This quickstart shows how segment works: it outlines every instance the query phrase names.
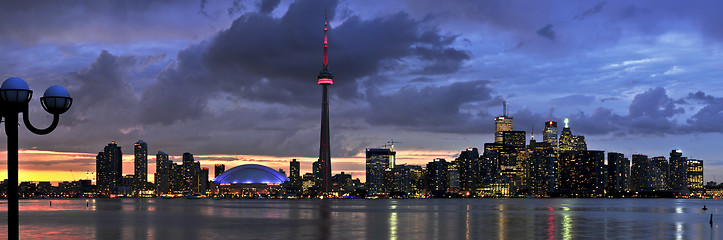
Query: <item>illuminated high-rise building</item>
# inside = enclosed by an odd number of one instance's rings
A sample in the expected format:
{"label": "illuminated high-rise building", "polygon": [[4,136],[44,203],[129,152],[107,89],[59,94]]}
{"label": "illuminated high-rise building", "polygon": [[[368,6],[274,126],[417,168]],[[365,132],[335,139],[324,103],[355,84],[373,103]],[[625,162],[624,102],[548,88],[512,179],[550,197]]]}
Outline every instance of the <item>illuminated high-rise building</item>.
{"label": "illuminated high-rise building", "polygon": [[426,171],[427,186],[426,187],[427,192],[432,196],[438,197],[442,197],[446,192],[449,185],[448,180],[448,164],[445,159],[437,158],[427,164]]}
{"label": "illuminated high-rise building", "polygon": [[559,169],[560,173],[560,187],[562,192],[582,196],[592,196],[603,193],[606,179],[603,172],[605,156],[603,151],[595,151],[585,150],[583,151],[566,151],[560,153]]}
{"label": "illuminated high-rise building", "polygon": [[133,187],[134,191],[139,191],[145,184],[148,180],[147,175],[147,163],[148,165],[147,154],[148,150],[147,143],[141,140],[140,140],[134,144],[134,176]]}
{"label": "illuminated high-rise building", "polygon": [[630,164],[630,160],[621,153],[610,152],[607,154],[608,158],[608,192],[613,194],[622,193],[629,190]]}
{"label": "illuminated high-rise building", "polygon": [[554,177],[556,173],[555,169],[556,157],[555,151],[548,142],[538,142],[533,139],[531,139],[527,149],[527,162],[525,170],[526,171],[525,175],[527,178],[527,182],[530,194],[538,196],[545,196],[550,192],[554,191],[555,181]]}
{"label": "illuminated high-rise building", "polygon": [[200,168],[200,163],[199,162],[195,162],[199,165],[200,170],[199,173],[198,187],[199,191],[198,192],[205,195],[208,189],[208,183],[209,169],[207,168]]}
{"label": "illuminated high-rise building", "polygon": [[664,156],[658,156],[651,159],[652,163],[654,166],[654,174],[652,175],[653,179],[652,178],[654,189],[657,191],[662,191],[669,190],[669,169],[670,171],[669,163]]}
{"label": "illuminated high-rise building", "polygon": [[703,190],[703,160],[687,159],[687,179],[688,189],[691,193],[695,193],[700,194]]}
{"label": "illuminated high-rise building", "polygon": [[185,192],[191,194],[198,193],[198,176],[200,168],[197,170],[194,160],[193,154],[187,152],[182,155],[183,179],[184,179],[183,184]]}
{"label": "illuminated high-rise building", "polygon": [[396,153],[392,149],[382,148],[366,148],[366,185],[369,190],[369,193],[374,194],[384,193],[391,189],[385,189],[384,184],[384,175],[386,169],[393,169],[395,162],[395,157]]}
{"label": "illuminated high-rise building", "polygon": [[479,162],[479,154],[477,148],[467,148],[466,150],[462,151],[456,161],[459,163],[460,186],[463,191],[467,191],[475,193],[478,185],[480,163]]}
{"label": "illuminated high-rise building", "polygon": [[225,171],[225,165],[223,164],[215,164],[214,169],[214,177],[216,177],[218,176]]}
{"label": "illuminated high-rise building", "polygon": [[328,27],[326,15],[326,10],[325,12],[324,28],[323,57],[323,68],[318,77],[318,84],[323,86],[321,126],[320,148],[318,161],[319,163],[319,172],[321,175],[321,185],[319,189],[324,192],[328,192],[332,190],[331,173],[332,166],[331,163],[330,144],[329,121],[329,102],[327,90],[328,86],[333,84],[333,75],[328,69],[328,48],[327,33]]}
{"label": "illuminated high-rise building", "polygon": [[159,151],[156,156],[156,172],[154,176],[154,180],[156,185],[156,191],[157,195],[167,194],[171,192],[170,185],[171,176],[172,172],[172,162],[169,158],[168,154],[161,151]]}
{"label": "illuminated high-rise building", "polygon": [[636,192],[647,191],[653,191],[654,189],[652,181],[653,165],[646,155],[638,154],[632,154],[631,175],[631,190]]}
{"label": "illuminated high-rise building", "polygon": [[290,173],[289,177],[290,181],[290,187],[289,192],[292,193],[297,193],[301,191],[303,182],[302,183],[302,178],[300,174],[300,162],[295,159],[291,159],[293,160],[290,163]]}
{"label": "illuminated high-rise building", "polygon": [[521,164],[524,159],[525,149],[525,145],[526,131],[501,131],[502,139],[501,143],[503,147],[499,160],[500,168],[512,168],[517,167]]}
{"label": "illuminated high-rise building", "polygon": [[300,177],[300,162],[295,159],[291,159],[293,160],[290,163],[290,174],[289,176],[292,180],[292,182],[294,177]]}
{"label": "illuminated high-rise building", "polygon": [[108,194],[111,188],[119,185],[122,177],[122,152],[120,147],[113,141],[104,147],[103,151],[98,153],[96,157],[96,174],[97,180],[96,184],[99,193],[104,194]]}
{"label": "illuminated high-rise building", "polygon": [[572,151],[582,151],[587,150],[587,147],[584,136],[580,135],[573,135],[569,127],[569,120],[566,118],[564,122],[565,126],[561,132],[559,140],[559,152]]}
{"label": "illuminated high-rise building", "polygon": [[[513,117],[509,116],[507,115],[509,115],[507,111],[507,105],[506,101],[503,101],[503,114],[495,118],[495,143],[502,143],[503,139],[503,133],[501,132],[508,131],[512,131],[513,127]],[[523,139],[523,143],[524,145],[524,141]]]}
{"label": "illuminated high-rise building", "polygon": [[555,151],[558,151],[558,141],[557,134],[558,136],[557,127],[557,122],[553,121],[548,121],[546,122],[545,123],[545,127],[543,131],[543,142],[545,142],[549,144]]}
{"label": "illuminated high-rise building", "polygon": [[669,159],[670,169],[670,174],[669,179],[671,190],[679,194],[688,194],[687,175],[687,157],[683,157],[681,150],[676,149],[671,151]]}

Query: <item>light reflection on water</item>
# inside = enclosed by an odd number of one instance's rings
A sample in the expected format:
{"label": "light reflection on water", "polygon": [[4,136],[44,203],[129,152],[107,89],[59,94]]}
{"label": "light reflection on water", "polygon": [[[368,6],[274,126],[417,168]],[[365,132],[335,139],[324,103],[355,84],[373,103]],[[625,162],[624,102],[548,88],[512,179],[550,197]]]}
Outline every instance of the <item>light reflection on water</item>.
{"label": "light reflection on water", "polygon": [[[689,239],[719,239],[719,224],[723,222],[723,216],[719,216],[723,206],[719,200],[679,199],[420,199],[398,200],[243,200],[177,199],[44,199],[40,200],[21,200],[21,232],[23,238],[70,239],[104,238],[131,239],[216,239],[220,238],[275,239],[477,239],[485,238],[516,239],[524,238],[569,239],[631,238],[638,239],[662,238]],[[0,201],[0,238],[7,238],[7,203]],[[710,214],[713,214],[713,225],[709,224]],[[700,208],[707,204],[707,212]]]}

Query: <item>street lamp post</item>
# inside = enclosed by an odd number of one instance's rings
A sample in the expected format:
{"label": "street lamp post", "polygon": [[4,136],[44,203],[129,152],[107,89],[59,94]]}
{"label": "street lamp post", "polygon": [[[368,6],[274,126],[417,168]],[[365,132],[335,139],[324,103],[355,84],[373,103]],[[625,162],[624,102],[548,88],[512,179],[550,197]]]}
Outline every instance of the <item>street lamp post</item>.
{"label": "street lamp post", "polygon": [[59,115],[67,111],[70,107],[72,103],[72,99],[64,88],[59,86],[53,86],[47,89],[40,99],[41,103],[46,112],[53,114],[53,120],[50,126],[45,129],[40,129],[36,128],[30,123],[28,115],[28,104],[32,96],[32,92],[24,80],[16,77],[11,77],[4,81],[0,87],[0,112],[1,116],[5,121],[5,130],[7,137],[7,151],[8,181],[7,185],[8,189],[7,193],[8,205],[8,239],[19,239],[19,205],[18,182],[18,114],[22,112],[24,125],[32,132],[36,134],[42,135],[50,133],[57,127],[59,119]]}

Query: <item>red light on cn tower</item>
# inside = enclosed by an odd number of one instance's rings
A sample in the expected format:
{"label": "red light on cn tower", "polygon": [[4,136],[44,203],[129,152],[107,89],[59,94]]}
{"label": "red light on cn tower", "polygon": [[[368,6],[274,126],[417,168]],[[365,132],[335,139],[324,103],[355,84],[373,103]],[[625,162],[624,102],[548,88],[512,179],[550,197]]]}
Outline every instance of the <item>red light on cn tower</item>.
{"label": "red light on cn tower", "polygon": [[323,79],[318,79],[318,84],[333,84],[333,80],[331,79],[321,78]]}

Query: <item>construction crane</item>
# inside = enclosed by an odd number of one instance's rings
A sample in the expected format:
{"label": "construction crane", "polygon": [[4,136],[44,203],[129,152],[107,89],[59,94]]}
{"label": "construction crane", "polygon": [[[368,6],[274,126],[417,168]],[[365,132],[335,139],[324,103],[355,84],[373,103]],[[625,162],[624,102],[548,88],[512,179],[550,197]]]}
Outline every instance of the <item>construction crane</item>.
{"label": "construction crane", "polygon": [[382,144],[382,148],[387,148],[392,149],[394,148],[394,144],[397,143],[401,143],[403,142],[395,141],[392,139],[389,141],[387,141],[387,143],[383,145]]}
{"label": "construction crane", "polygon": [[73,171],[74,170],[70,169],[71,174],[73,178],[73,181],[76,181],[76,177],[75,179]]}

